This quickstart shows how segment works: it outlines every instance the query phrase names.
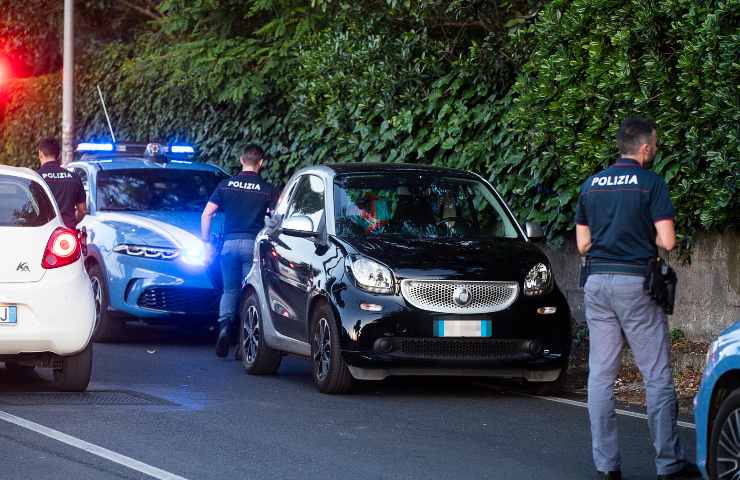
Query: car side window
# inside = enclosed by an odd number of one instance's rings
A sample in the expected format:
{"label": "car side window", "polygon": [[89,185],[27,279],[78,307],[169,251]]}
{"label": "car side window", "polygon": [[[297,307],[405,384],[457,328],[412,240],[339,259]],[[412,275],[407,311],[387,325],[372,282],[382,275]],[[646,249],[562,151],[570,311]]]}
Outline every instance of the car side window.
{"label": "car side window", "polygon": [[313,223],[313,231],[318,232],[320,228],[324,214],[325,204],[325,192],[323,180],[319,177],[314,175],[304,175],[297,184],[295,193],[289,207],[287,216],[285,218],[300,215],[309,217]]}
{"label": "car side window", "polygon": [[282,192],[277,202],[275,209],[275,214],[279,216],[285,216],[289,206],[289,202],[296,187],[301,181],[294,181],[286,186]]}

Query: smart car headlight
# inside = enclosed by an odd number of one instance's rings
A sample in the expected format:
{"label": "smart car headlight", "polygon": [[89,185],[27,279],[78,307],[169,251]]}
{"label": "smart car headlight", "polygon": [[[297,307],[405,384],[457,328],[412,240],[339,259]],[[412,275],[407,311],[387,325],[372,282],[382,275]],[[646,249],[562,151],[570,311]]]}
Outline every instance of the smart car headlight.
{"label": "smart car headlight", "polygon": [[532,267],[525,277],[524,282],[524,294],[528,296],[534,296],[546,294],[552,289],[552,275],[548,266],[543,263],[539,263]]}
{"label": "smart car headlight", "polygon": [[390,269],[379,263],[364,257],[353,257],[350,261],[349,266],[354,277],[358,287],[372,293],[388,294],[393,293],[395,284],[393,275]]}
{"label": "smart car headlight", "polygon": [[118,244],[113,249],[115,252],[131,256],[167,260],[172,260],[178,257],[180,254],[179,250],[175,248],[146,246],[131,244]]}

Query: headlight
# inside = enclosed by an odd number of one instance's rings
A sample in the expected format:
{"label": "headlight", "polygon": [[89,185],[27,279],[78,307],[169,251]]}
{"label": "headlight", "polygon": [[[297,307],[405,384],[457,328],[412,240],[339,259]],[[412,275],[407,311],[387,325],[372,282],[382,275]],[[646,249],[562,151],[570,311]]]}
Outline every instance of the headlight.
{"label": "headlight", "polygon": [[181,258],[184,263],[195,266],[205,266],[208,262],[209,258],[209,254],[208,250],[202,242],[200,245],[194,245],[189,247],[185,249],[181,252]]}
{"label": "headlight", "polygon": [[704,372],[706,373],[709,367],[715,363],[717,359],[718,346],[718,342],[716,339],[709,347],[705,359]]}
{"label": "headlight", "polygon": [[524,294],[528,296],[533,296],[545,294],[549,292],[552,286],[552,276],[549,267],[543,263],[539,263],[533,267],[527,274],[524,281]]}
{"label": "headlight", "polygon": [[394,278],[390,269],[376,262],[364,257],[355,257],[351,259],[350,268],[354,277],[358,287],[369,292],[375,293],[388,294],[393,293],[394,289]]}
{"label": "headlight", "polygon": [[132,256],[149,258],[167,260],[172,260],[178,257],[180,253],[177,249],[173,248],[159,247],[154,247],[130,244],[119,244],[114,247],[113,251],[123,254]]}

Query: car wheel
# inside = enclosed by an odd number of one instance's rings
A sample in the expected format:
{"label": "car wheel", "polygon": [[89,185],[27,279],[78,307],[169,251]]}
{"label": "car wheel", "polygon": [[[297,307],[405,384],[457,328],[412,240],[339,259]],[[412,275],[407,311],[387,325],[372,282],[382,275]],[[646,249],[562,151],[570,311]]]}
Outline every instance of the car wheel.
{"label": "car wheel", "polygon": [[84,392],[87,388],[91,377],[92,365],[92,342],[84,350],[77,354],[69,356],[62,357],[62,367],[53,371],[53,384],[56,389],[69,392]]}
{"label": "car wheel", "polygon": [[557,395],[564,392],[566,389],[568,377],[567,367],[563,367],[557,379],[551,382],[526,382],[526,392],[532,395],[543,396]]}
{"label": "car wheel", "polygon": [[712,426],[712,432],[710,438],[707,465],[711,479],[724,478],[740,478],[740,390],[734,390],[721,404]]}
{"label": "car wheel", "polygon": [[313,366],[313,374],[314,380],[320,392],[328,394],[341,394],[349,392],[352,386],[353,379],[341,353],[338,329],[334,313],[328,305],[321,305],[315,310],[311,324],[311,351]]}
{"label": "car wheel", "polygon": [[88,270],[95,302],[95,325],[93,333],[93,340],[100,342],[108,342],[117,340],[122,336],[124,328],[123,322],[112,316],[108,310],[109,302],[107,286],[105,278],[99,265],[93,264]]}
{"label": "car wheel", "polygon": [[247,373],[254,375],[274,374],[279,368],[282,358],[281,353],[269,347],[264,340],[263,331],[263,325],[258,300],[255,294],[251,293],[244,302],[240,311],[240,322],[239,345],[241,352],[241,361]]}

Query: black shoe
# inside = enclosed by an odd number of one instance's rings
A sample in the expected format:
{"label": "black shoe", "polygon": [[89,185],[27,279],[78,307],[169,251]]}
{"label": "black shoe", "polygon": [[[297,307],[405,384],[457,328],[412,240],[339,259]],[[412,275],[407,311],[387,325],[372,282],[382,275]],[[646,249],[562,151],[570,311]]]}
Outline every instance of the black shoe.
{"label": "black shoe", "polygon": [[658,480],[679,480],[701,478],[701,474],[697,466],[690,462],[686,462],[683,468],[676,472],[670,474],[658,475]]}
{"label": "black shoe", "polygon": [[597,471],[598,477],[599,479],[606,480],[622,480],[621,471],[616,470],[618,471],[611,471],[607,472]]}
{"label": "black shoe", "polygon": [[230,330],[228,326],[224,326],[220,329],[216,345],[216,355],[221,358],[224,358],[228,356],[230,345]]}

